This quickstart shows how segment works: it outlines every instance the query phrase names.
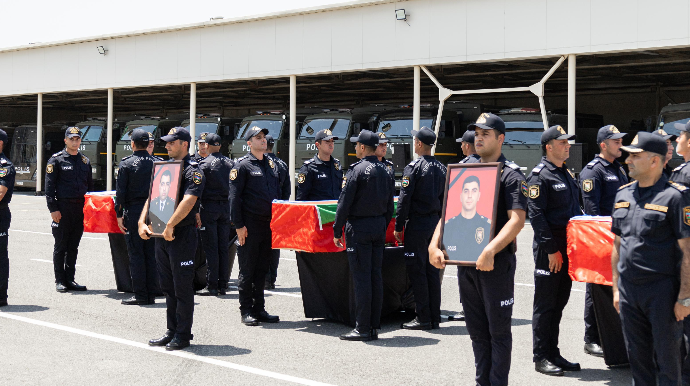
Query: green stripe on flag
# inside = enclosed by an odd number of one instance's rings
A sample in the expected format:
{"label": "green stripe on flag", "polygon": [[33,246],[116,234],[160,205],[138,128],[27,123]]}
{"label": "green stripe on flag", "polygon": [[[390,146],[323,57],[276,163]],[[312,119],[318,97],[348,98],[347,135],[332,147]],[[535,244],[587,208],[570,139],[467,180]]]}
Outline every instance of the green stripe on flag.
{"label": "green stripe on flag", "polygon": [[[321,222],[320,226],[334,222],[337,208],[337,203],[333,204],[317,204],[316,206]],[[394,203],[394,211],[393,218],[395,218],[395,214],[397,211],[397,198]]]}

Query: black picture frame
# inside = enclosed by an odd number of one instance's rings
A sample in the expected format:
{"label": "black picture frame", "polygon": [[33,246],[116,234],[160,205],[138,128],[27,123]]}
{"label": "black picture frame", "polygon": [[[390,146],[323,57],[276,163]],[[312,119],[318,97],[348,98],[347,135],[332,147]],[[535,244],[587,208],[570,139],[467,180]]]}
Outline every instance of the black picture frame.
{"label": "black picture frame", "polygon": [[[176,210],[180,200],[179,194],[183,171],[183,161],[180,160],[176,161],[158,161],[154,162],[151,181],[149,191],[149,204],[146,216],[146,223],[152,232],[152,237],[163,237],[163,232],[168,222]],[[163,178],[166,171],[170,171],[170,183],[166,195],[165,203],[161,203],[160,196],[160,191],[162,187],[160,183]],[[172,198],[173,202],[166,202]],[[153,196],[155,192],[156,196]]]}
{"label": "black picture frame", "polygon": [[[447,168],[441,226],[441,248],[447,257],[446,265],[475,266],[478,258],[485,247],[495,237],[495,227],[497,216],[497,207],[500,187],[501,163],[495,162],[491,163],[451,164]],[[481,196],[477,197],[474,208],[474,216],[470,219],[463,217],[463,204],[456,184],[461,184],[460,192],[464,191],[464,185],[476,181],[478,194],[493,194],[481,202],[483,209],[489,208],[491,211],[490,215],[485,217],[479,214],[477,210]],[[450,207],[454,213],[460,205],[460,212],[449,219],[446,218]],[[469,182],[465,182],[471,176],[476,177]],[[493,182],[493,189],[486,185]],[[468,204],[472,205],[470,195]],[[482,182],[486,188],[482,188]]]}

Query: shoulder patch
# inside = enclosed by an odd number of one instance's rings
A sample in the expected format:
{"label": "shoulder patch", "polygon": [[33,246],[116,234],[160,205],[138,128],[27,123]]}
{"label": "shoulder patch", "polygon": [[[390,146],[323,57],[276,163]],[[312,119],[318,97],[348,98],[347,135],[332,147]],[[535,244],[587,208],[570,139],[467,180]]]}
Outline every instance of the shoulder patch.
{"label": "shoulder patch", "polygon": [[56,157],[62,154],[63,151],[59,151],[59,152],[53,154],[52,157]]}
{"label": "shoulder patch", "polygon": [[315,161],[312,159],[314,158],[310,158],[310,159],[304,161],[303,164],[306,165],[310,164]]}
{"label": "shoulder patch", "polygon": [[82,161],[84,164],[88,164],[89,162],[88,156],[87,158],[85,155],[82,155],[81,157]]}
{"label": "shoulder patch", "polygon": [[684,168],[687,164],[688,163],[684,163],[680,165],[674,169],[673,168],[673,172],[679,171],[680,170]]}
{"label": "shoulder patch", "polygon": [[690,207],[684,207],[683,210],[683,217],[685,225],[686,225],[690,226]]}
{"label": "shoulder patch", "polygon": [[526,197],[529,197],[528,192],[528,187],[526,182],[524,181],[522,181],[521,184],[521,190],[522,194]]}
{"label": "shoulder patch", "polygon": [[589,162],[586,166],[587,168],[591,168],[596,165],[596,164],[600,162],[600,160],[597,156],[596,158]]}
{"label": "shoulder patch", "polygon": [[46,167],[46,173],[51,174],[49,173],[53,173],[54,167],[54,165],[52,164],[48,164]]}
{"label": "shoulder patch", "polygon": [[305,182],[306,178],[306,174],[302,173],[299,173],[298,176],[298,183],[301,184]]}
{"label": "shoulder patch", "polygon": [[631,182],[627,184],[623,185],[618,188],[618,190],[622,190],[622,189],[631,185],[635,183],[637,181],[632,181],[634,182]]}
{"label": "shoulder patch", "polygon": [[188,163],[191,163],[189,164],[193,166],[197,166],[200,164],[197,162],[192,160]]}
{"label": "shoulder patch", "polygon": [[194,172],[192,179],[194,183],[195,184],[200,185],[202,181],[202,177],[201,173],[197,172]]}
{"label": "shoulder patch", "polygon": [[402,179],[402,187],[404,188],[409,186],[409,176],[403,176]]}
{"label": "shoulder patch", "polygon": [[682,192],[686,191],[688,189],[686,186],[676,183],[677,182],[668,181],[669,185],[670,185],[678,190]]}
{"label": "shoulder patch", "polygon": [[232,169],[229,176],[230,180],[235,180],[237,178],[238,170],[236,169]]}
{"label": "shoulder patch", "polygon": [[592,191],[594,187],[594,183],[593,179],[586,179],[582,181],[582,190],[585,192],[590,192]]}
{"label": "shoulder patch", "polygon": [[529,187],[529,192],[528,190],[529,198],[530,198],[534,199],[539,197],[540,192],[540,188],[539,185],[532,185],[530,186]]}

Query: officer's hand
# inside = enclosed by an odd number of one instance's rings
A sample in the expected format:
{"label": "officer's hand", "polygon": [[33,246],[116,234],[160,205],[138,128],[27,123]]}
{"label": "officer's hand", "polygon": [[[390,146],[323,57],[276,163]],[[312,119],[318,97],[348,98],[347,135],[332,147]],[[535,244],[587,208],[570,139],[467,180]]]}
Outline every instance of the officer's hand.
{"label": "officer's hand", "polygon": [[613,292],[613,303],[614,307],[619,314],[620,314],[619,303],[619,290],[618,292],[617,290]]}
{"label": "officer's hand", "polygon": [[143,240],[147,240],[150,239],[153,232],[149,226],[143,223],[139,223],[139,238],[140,236]]}
{"label": "officer's hand", "polygon": [[690,307],[686,307],[676,302],[674,306],[674,311],[676,318],[678,322],[683,321],[683,319],[689,315],[690,315]]}
{"label": "officer's hand", "polygon": [[559,251],[553,254],[548,254],[549,262],[549,267],[550,271],[556,273],[560,271],[563,263],[562,253]]}
{"label": "officer's hand", "polygon": [[340,238],[335,238],[335,236],[333,240],[335,245],[335,246],[339,248],[344,248],[343,244],[342,243],[342,237]]}
{"label": "officer's hand", "polygon": [[201,228],[202,226],[202,224],[201,220],[200,215],[198,212],[195,217],[196,217],[196,224],[197,228]]}
{"label": "officer's hand", "polygon": [[395,239],[399,242],[403,242],[402,241],[403,232],[400,232],[394,231],[394,235]]}
{"label": "officer's hand", "polygon": [[59,211],[53,211],[55,212],[51,212],[51,217],[54,223],[59,223],[61,219],[61,212]]}
{"label": "officer's hand", "polygon": [[494,260],[495,254],[491,251],[485,248],[480,255],[477,261],[476,266],[477,270],[484,271],[492,271],[494,268]]}
{"label": "officer's hand", "polygon": [[236,230],[238,238],[239,245],[242,246],[245,244],[245,240],[248,235],[247,229],[246,226]]}
{"label": "officer's hand", "polygon": [[441,269],[445,268],[445,256],[442,250],[438,248],[434,248],[432,251],[430,247],[429,254],[429,260],[430,264],[436,268]]}
{"label": "officer's hand", "polygon": [[124,222],[122,217],[117,217],[117,223],[120,230],[124,233],[128,230],[127,229],[124,225]]}
{"label": "officer's hand", "polygon": [[163,236],[166,241],[173,241],[175,238],[173,234],[174,228],[167,225],[166,226],[163,232]]}

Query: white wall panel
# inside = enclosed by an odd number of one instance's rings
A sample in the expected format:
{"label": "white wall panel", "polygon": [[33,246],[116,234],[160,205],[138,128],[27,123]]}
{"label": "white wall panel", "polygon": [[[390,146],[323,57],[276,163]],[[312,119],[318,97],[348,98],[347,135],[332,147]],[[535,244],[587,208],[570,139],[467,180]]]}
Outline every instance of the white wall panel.
{"label": "white wall panel", "polygon": [[61,57],[59,62],[55,65],[63,70],[59,72],[60,82],[60,88],[68,88],[79,89],[78,83],[79,79],[79,71],[80,67],[79,58],[79,46],[82,45],[92,45],[89,43],[78,44],[72,44],[61,47]]}
{"label": "white wall panel", "polygon": [[32,74],[25,81],[27,89],[40,89],[43,87],[45,76],[44,69],[45,69],[44,65],[45,51],[41,50],[29,50],[27,53],[27,61],[26,63],[29,74]]}
{"label": "white wall panel", "polygon": [[275,18],[268,20],[264,20],[248,24],[248,37],[249,44],[246,50],[245,54],[249,56],[248,70],[249,76],[261,76],[274,71],[277,64],[275,55],[276,47]]}
{"label": "white wall panel", "polygon": [[[304,35],[304,22],[302,17],[294,17],[292,18],[283,18],[277,19],[275,24],[276,34],[276,42],[275,57],[277,68],[281,68],[285,70],[301,71],[304,55],[303,51],[305,46]],[[312,34],[320,33],[320,31],[308,31]]]}
{"label": "white wall panel", "polygon": [[[591,2],[590,18],[591,28],[591,44],[594,46],[605,46],[632,43],[637,42],[638,21],[638,8],[637,3],[629,0],[596,0]],[[616,15],[616,17],[611,17],[611,15]]]}
{"label": "white wall panel", "polygon": [[395,4],[384,4],[365,8],[363,15],[363,63],[365,68],[371,66],[376,67],[379,65],[394,62],[394,55],[395,51],[393,43],[395,39],[395,30],[397,21],[395,19]]}
{"label": "white wall panel", "polygon": [[[136,38],[132,37],[127,37],[116,40],[117,47],[116,66],[116,85],[125,86],[131,83],[131,79],[136,78]],[[160,63],[161,67],[164,67],[164,58],[150,58]]]}
{"label": "white wall panel", "polygon": [[0,91],[10,94],[13,90],[12,80],[14,75],[13,70],[13,57],[14,52],[10,52],[0,56]]}
{"label": "white wall panel", "polygon": [[332,66],[334,70],[345,68],[360,68],[363,61],[363,13],[365,9],[360,8],[358,9],[349,9],[332,16],[330,19],[331,25],[331,36],[332,46],[331,50]]}
{"label": "white wall panel", "polygon": [[579,51],[589,49],[591,29],[590,28],[590,0],[579,0],[575,1],[567,0],[548,0],[546,8],[547,8],[546,20],[547,24],[547,48],[558,54],[565,54],[563,48],[573,48]]}
{"label": "white wall panel", "polygon": [[157,80],[162,83],[173,83],[178,82],[178,76],[179,58],[182,54],[178,44],[177,33],[159,35],[156,40],[156,45],[154,53],[143,59],[151,61],[156,69]]}
{"label": "white wall panel", "polygon": [[330,71],[332,49],[331,26],[330,22],[331,18],[337,16],[330,14],[311,14],[303,16],[304,24],[304,45],[302,53],[303,59],[303,69],[307,70],[312,69],[316,72],[323,71]]}
{"label": "white wall panel", "polygon": [[649,1],[639,0],[637,5],[638,9],[638,41],[642,42],[649,41],[677,40],[688,37],[688,0],[659,0]]}
{"label": "white wall panel", "polygon": [[523,52],[544,50],[547,36],[547,13],[546,0],[523,0],[519,1],[505,1],[505,52]]}
{"label": "white wall panel", "polygon": [[466,2],[454,0],[436,0],[430,2],[430,9],[429,18],[434,21],[429,24],[429,53],[432,63],[435,58],[465,57],[467,53],[467,19]]}
{"label": "white wall panel", "polygon": [[[178,55],[178,79],[181,81],[195,81],[201,76],[201,50],[200,31],[198,28],[197,30],[192,30],[180,31],[177,33]],[[174,60],[171,56],[170,60]]]}
{"label": "white wall panel", "polygon": [[104,46],[108,51],[106,55],[99,55],[99,60],[97,60],[97,84],[102,87],[101,85],[113,85],[116,81],[116,68],[117,46],[112,40],[108,40],[104,41],[93,42],[95,47]]}
{"label": "white wall panel", "polygon": [[224,68],[223,73],[226,77],[233,78],[241,78],[246,77],[249,71],[250,44],[249,39],[249,31],[250,23],[238,23],[224,26],[223,39],[223,46],[221,46],[224,56]]}
{"label": "white wall panel", "polygon": [[218,27],[205,28],[200,30],[200,70],[201,78],[214,77],[221,77],[223,73],[224,61],[223,47],[224,31],[222,26],[216,26]]}
{"label": "white wall panel", "polygon": [[467,54],[469,60],[475,59],[480,60],[494,58],[503,58],[505,50],[505,21],[504,0],[467,0]]}
{"label": "white wall panel", "polygon": [[[431,15],[431,2],[425,0],[417,1],[400,2],[396,3],[396,8],[404,8],[409,15],[408,22],[400,21],[395,21],[396,32],[394,44],[396,61],[420,60],[424,63],[428,62],[430,42],[429,41],[430,33],[429,29],[432,24]],[[388,18],[395,19],[395,13],[387,15]]]}
{"label": "white wall panel", "polygon": [[[52,90],[57,90],[61,88],[61,73],[64,65],[62,62],[62,46],[55,47],[48,47],[48,48],[35,51],[42,51],[45,53],[42,65],[42,71],[44,78],[42,84],[44,86],[33,90],[43,90],[47,91]],[[4,57],[0,54],[0,58]],[[114,57],[110,58],[114,60]]]}
{"label": "white wall panel", "polygon": [[[136,37],[135,46],[135,54],[132,59],[135,65],[135,77],[138,81],[146,83],[159,76],[156,72],[156,67],[159,61],[155,59],[152,54],[156,51],[158,35],[144,35],[142,36]],[[171,35],[164,38],[170,39]]]}

